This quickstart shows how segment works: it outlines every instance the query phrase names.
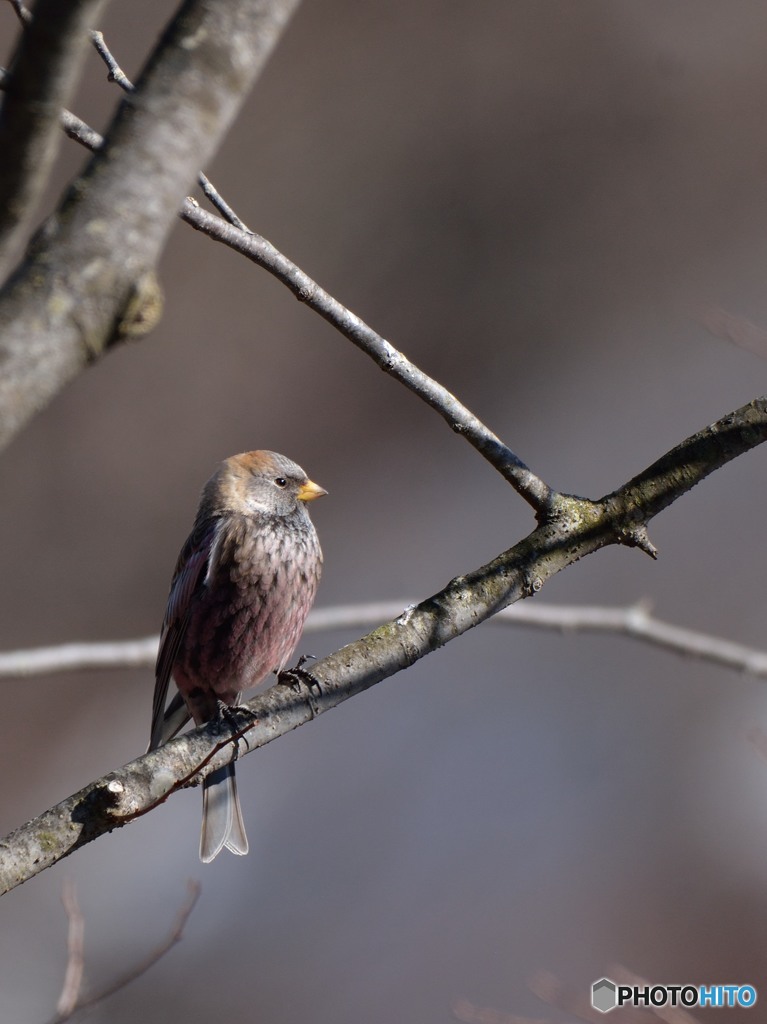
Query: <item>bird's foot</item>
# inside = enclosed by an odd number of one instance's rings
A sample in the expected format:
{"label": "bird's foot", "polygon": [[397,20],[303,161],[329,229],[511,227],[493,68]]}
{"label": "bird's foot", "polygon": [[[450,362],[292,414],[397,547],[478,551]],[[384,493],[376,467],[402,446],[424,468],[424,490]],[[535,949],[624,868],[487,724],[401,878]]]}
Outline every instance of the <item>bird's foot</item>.
{"label": "bird's foot", "polygon": [[[237,731],[241,731],[241,723],[237,721],[236,711],[238,710],[237,706],[229,706],[223,701],[217,700],[217,715],[218,721],[224,721],[233,729]],[[236,752],[235,757],[239,756],[239,750],[240,736],[234,736],[233,740]]]}
{"label": "bird's foot", "polygon": [[312,660],[314,656],[302,655],[295,667],[278,673],[278,682],[291,687],[296,693],[300,693],[303,685],[308,689],[309,702],[312,718],[316,717],[319,713],[319,709],[315,701],[315,696],[320,696],[322,692],[321,685],[315,676],[302,666],[308,661]]}
{"label": "bird's foot", "polygon": [[306,662],[316,659],[314,655],[302,655],[299,659],[295,667],[279,672],[277,677],[279,683],[286,685],[290,685],[296,692],[300,692],[302,685],[306,686],[310,692],[310,695],[314,695],[315,690],[318,697],[322,692],[321,684],[314,675],[303,667]]}

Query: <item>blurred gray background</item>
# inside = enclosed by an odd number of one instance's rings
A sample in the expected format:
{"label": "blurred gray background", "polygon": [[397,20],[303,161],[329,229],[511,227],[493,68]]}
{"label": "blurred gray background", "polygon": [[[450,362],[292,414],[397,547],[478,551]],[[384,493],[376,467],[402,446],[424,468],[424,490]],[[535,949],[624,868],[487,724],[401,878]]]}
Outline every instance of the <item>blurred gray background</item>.
{"label": "blurred gray background", "polygon": [[[238,771],[252,854],[198,864],[199,790],[187,792],[8,895],[0,906],[0,1021],[36,1022],[52,1015],[66,963],[66,919],[59,901],[63,879],[76,879],[86,920],[87,982],[96,988],[122,974],[167,934],[190,877],[202,880],[202,895],[180,947],[90,1017],[109,1022],[241,1020],[330,1024],[449,1021],[456,1001],[557,1021],[572,1019],[536,1000],[529,979],[545,970],[582,995],[616,961],[655,982],[752,982],[767,1000],[767,760],[750,737],[767,732],[765,684],[617,638],[566,636],[484,625],[413,668],[243,761]],[[764,391],[767,361],[704,330],[699,310],[718,307],[767,327],[767,7],[756,0],[611,0],[318,2],[303,4],[209,174],[243,218],[463,400],[555,487],[595,497],[616,487],[686,435]],[[252,447],[275,448],[298,460],[331,495],[312,509],[327,558],[318,604],[425,596],[514,543],[533,527],[531,513],[490,467],[437,418],[258,268],[178,224],[161,265],[168,312],[150,338],[112,353],[60,396],[0,459],[0,647],[145,635],[159,628],[175,558],[192,520],[200,488],[219,458]],[[622,604],[649,597],[663,618],[760,647],[765,644],[764,470],[767,452],[759,449],[718,473],[651,524],[659,562],[629,550],[604,550],[551,581],[535,601]],[[1,835],[146,747],[153,681],[146,670],[3,683]],[[173,4],[136,0],[112,5],[102,28],[128,75],[136,76]],[[103,129],[119,95],[94,54],[74,110]],[[85,156],[66,141],[50,206]],[[321,656],[355,636],[354,632],[307,637],[300,648]],[[6,55],[17,30],[8,5],[1,8],[0,35]]]}

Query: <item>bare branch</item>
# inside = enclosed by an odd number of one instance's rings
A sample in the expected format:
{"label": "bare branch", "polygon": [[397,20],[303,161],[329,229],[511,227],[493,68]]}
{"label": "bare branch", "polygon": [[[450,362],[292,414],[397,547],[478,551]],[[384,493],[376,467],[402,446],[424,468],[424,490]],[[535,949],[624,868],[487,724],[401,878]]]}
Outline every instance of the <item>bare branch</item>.
{"label": "bare branch", "polygon": [[[103,144],[103,137],[75,115],[67,109],[62,109],[60,113],[59,124],[62,130],[72,139],[93,152],[99,149]],[[10,82],[10,74],[7,69],[0,66],[0,92],[4,92],[8,89]]]}
{"label": "bare branch", "polygon": [[[693,657],[759,678],[767,678],[767,652],[705,633],[670,624],[653,616],[648,602],[642,601],[626,607],[517,604],[498,613],[488,621],[498,625],[525,626],[562,632],[610,633],[630,637],[684,656]],[[74,671],[153,667],[157,656],[158,636],[126,641],[82,642],[0,653],[0,678],[14,678]],[[314,609],[307,619],[304,634],[341,629],[364,628],[399,616],[412,602],[402,599]]]}
{"label": "bare branch", "polygon": [[[263,237],[251,231],[224,200],[205,176],[200,174],[199,179],[204,192],[227,220],[222,220],[202,210],[194,199],[186,198],[180,216],[191,226],[241,253],[271,273],[297,296],[372,358],[384,370],[407,387],[438,412],[454,431],[460,434],[482,454],[535,510],[543,518],[550,510],[555,492],[535,474],[493,433],[451,393],[422,371],[355,315],[325,291]],[[62,114],[62,127],[70,137],[92,150],[97,150],[103,143],[99,135],[68,111]],[[102,45],[109,58],[109,66],[115,61],[102,41]]]}
{"label": "bare branch", "polygon": [[[113,982],[83,999],[78,999],[79,989],[74,993],[75,999],[62,1006],[62,999],[59,1000],[56,1015],[49,1024],[62,1024],[83,1011],[89,1010],[110,997],[144,974],[172,949],[182,938],[188,920],[200,896],[201,886],[199,882],[191,880],[187,882],[187,896],[166,939],[156,947],[140,962]],[[82,942],[80,942],[80,959],[82,964]]]}
{"label": "bare branch", "polygon": [[[0,385],[0,445],[4,445],[41,406],[113,340],[130,333],[137,313],[158,300],[150,279],[178,208],[178,202],[199,168],[215,150],[296,5],[298,0],[220,0],[214,6],[202,0],[188,0],[163,36],[137,84],[136,98],[126,97],[108,133],[107,141],[73,188],[60,212],[51,219],[25,262],[0,295],[0,359],[4,364]],[[120,152],[120,160],[108,159],[112,146]]]}
{"label": "bare branch", "polygon": [[[70,138],[94,152],[103,145],[103,137],[97,132],[69,111],[63,110],[61,116],[61,127]],[[2,78],[0,77],[0,88],[2,88]],[[0,69],[0,76],[2,73],[2,69]]]}
{"label": "bare branch", "polygon": [[108,76],[109,80],[114,82],[124,91],[130,93],[135,91],[134,87],[121,68],[107,46],[102,32],[94,30],[90,32],[90,39],[95,49],[106,65],[108,69]]}
{"label": "bare branch", "polygon": [[228,223],[241,230],[250,234],[253,233],[223,198],[206,175],[200,172],[198,180],[204,194]]}
{"label": "bare branch", "polygon": [[173,792],[186,785],[196,785],[203,776],[231,761],[240,748],[257,749],[410,665],[511,604],[540,591],[547,580],[581,558],[611,544],[632,544],[646,522],[716,468],[767,440],[767,398],[759,398],[688,439],[619,490],[598,502],[558,494],[553,515],[523,540],[482,567],[452,580],[446,588],[360,639],[312,665],[312,674],[320,685],[320,696],[296,694],[290,685],[279,683],[220,721],[192,731],[96,781],[0,841],[0,894],[11,889],[105,832],[118,828],[162,803]]}
{"label": "bare branch", "polygon": [[551,508],[552,490],[536,475],[513,452],[449,391],[422,371],[367,324],[327,292],[262,236],[245,232],[202,210],[188,198],[181,210],[181,217],[192,226],[243,255],[265,269],[290,289],[298,299],[319,314],[388,373],[438,412],[453,430],[462,436],[484,456],[537,512],[544,514]]}
{"label": "bare branch", "polygon": [[763,395],[686,439],[612,494],[605,496],[599,504],[607,508],[622,524],[623,535],[620,539],[622,543],[655,552],[647,537],[645,527],[648,521],[712,473],[743,453],[763,442],[767,409],[767,397]]}
{"label": "bare branch", "polygon": [[[62,130],[72,139],[87,149],[94,152],[102,146],[104,141],[103,137],[79,118],[67,109],[61,109],[59,123]],[[0,67],[0,91],[4,92],[8,89],[10,81],[10,75],[7,69]]]}
{"label": "bare branch", "polygon": [[495,619],[511,624],[570,632],[613,633],[633,638],[684,656],[692,657],[761,678],[767,678],[767,652],[704,633],[667,623],[653,616],[648,602],[639,602],[634,605],[623,608],[592,606],[517,605],[502,612]]}
{"label": "bare branch", "polygon": [[73,643],[4,653],[0,655],[0,678],[8,678],[93,669],[126,668],[144,668],[153,666],[157,654],[158,636],[142,639],[97,643]]}
{"label": "bare branch", "polygon": [[60,110],[68,102],[78,79],[86,49],[87,30],[94,24],[105,6],[105,0],[78,0],[63,4],[58,0],[39,0],[35,19],[31,19],[24,5],[14,5],[24,27],[10,69],[10,77],[0,115],[0,277],[4,278],[8,261],[28,224],[35,206],[45,186],[60,140],[58,126]]}
{"label": "bare branch", "polygon": [[32,14],[22,1],[23,0],[9,0],[9,1],[21,24],[25,26],[32,20]]}
{"label": "bare branch", "polygon": [[[126,92],[131,93],[135,91],[135,87],[125,74],[107,45],[102,32],[93,30],[90,35],[94,46],[109,70],[109,80],[115,82]],[[203,192],[213,205],[229,223],[245,231],[249,230],[247,226],[223,198],[213,184],[201,171],[198,176],[198,180]]]}
{"label": "bare branch", "polygon": [[75,882],[70,878],[63,880],[62,901],[69,921],[67,948],[68,952],[67,965],[62,991],[57,1004],[57,1021],[69,1018],[77,1005],[80,993],[84,968],[84,920],[78,901]]}

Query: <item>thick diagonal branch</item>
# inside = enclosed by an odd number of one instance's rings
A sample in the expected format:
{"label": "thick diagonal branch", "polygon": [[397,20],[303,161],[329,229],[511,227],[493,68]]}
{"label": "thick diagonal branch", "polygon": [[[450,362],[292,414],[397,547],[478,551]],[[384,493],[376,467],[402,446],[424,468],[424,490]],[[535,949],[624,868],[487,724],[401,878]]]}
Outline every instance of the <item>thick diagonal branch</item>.
{"label": "thick diagonal branch", "polygon": [[157,300],[150,279],[183,196],[199,168],[214,153],[299,0],[187,0],[159,42],[132,95],[124,99],[104,143],[55,216],[46,225],[24,263],[0,295],[0,447],[7,443],[19,428],[110,341],[129,332],[142,304]]}
{"label": "thick diagonal branch", "polygon": [[553,515],[530,535],[486,565],[452,580],[443,590],[370,633],[311,666],[321,686],[321,696],[302,697],[279,683],[235,713],[236,727],[226,721],[194,731],[96,781],[0,841],[0,893],[9,890],[106,832],[121,826],[155,807],[181,786],[197,783],[204,774],[230,761],[235,754],[234,736],[240,737],[239,750],[258,748],[410,665],[517,600],[538,592],[549,578],[586,555],[612,543],[630,544],[651,518],[716,469],[767,440],[767,398],[759,398],[688,439],[626,485],[599,501],[559,495]]}
{"label": "thick diagonal branch", "polygon": [[0,262],[0,282],[5,276],[8,259],[25,227],[44,188],[60,141],[59,118],[74,89],[87,48],[87,30],[95,24],[106,4],[106,0],[39,0],[35,17],[26,24],[11,62],[9,78],[0,112]]}

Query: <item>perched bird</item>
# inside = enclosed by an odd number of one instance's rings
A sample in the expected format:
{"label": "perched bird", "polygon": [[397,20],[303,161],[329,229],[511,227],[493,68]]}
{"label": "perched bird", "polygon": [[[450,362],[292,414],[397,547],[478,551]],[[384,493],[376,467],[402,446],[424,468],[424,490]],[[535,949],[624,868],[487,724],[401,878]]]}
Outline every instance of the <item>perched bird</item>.
{"label": "perched bird", "polygon": [[[239,704],[243,692],[261,682],[270,672],[281,672],[293,652],[316,593],[322,566],[322,552],[305,504],[328,492],[310,480],[296,463],[271,451],[254,451],[226,458],[204,487],[193,528],[181,551],[171,585],[157,659],[150,751],[170,740],[191,717],[197,726],[215,719],[222,713],[222,707]],[[235,854],[247,854],[248,848],[236,787],[233,762],[204,778],[200,858],[209,863],[225,846]],[[171,676],[179,691],[165,708]]]}

